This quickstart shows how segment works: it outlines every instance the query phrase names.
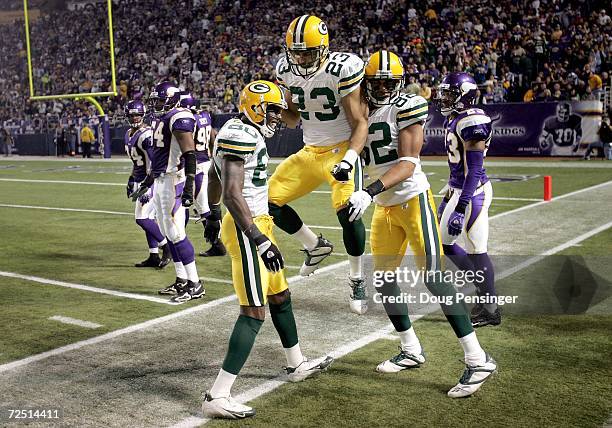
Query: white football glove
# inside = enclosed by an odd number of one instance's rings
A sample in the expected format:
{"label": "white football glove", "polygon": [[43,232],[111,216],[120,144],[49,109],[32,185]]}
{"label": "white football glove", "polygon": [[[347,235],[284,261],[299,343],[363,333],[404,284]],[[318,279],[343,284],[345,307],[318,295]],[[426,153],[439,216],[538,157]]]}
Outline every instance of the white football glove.
{"label": "white football glove", "polygon": [[353,222],[360,219],[363,215],[373,200],[369,193],[363,190],[359,190],[352,194],[349,200],[349,221]]}

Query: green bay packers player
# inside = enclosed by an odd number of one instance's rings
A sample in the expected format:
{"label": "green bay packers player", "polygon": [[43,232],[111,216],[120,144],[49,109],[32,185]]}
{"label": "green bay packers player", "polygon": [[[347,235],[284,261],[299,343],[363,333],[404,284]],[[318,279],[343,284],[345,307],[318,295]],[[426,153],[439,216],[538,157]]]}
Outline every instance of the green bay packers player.
{"label": "green bay packers player", "polygon": [[329,38],[326,24],[316,16],[304,15],[292,21],[286,34],[285,55],[281,57],[276,66],[276,76],[279,84],[287,89],[285,96],[289,109],[283,113],[284,121],[291,127],[295,127],[301,119],[305,147],[282,162],[271,177],[269,200],[271,213],[277,226],[301,241],[306,257],[299,273],[305,276],[312,274],[324,258],[331,254],[333,245],[321,236],[317,237],[303,222],[298,214],[287,204],[311,192],[326,181],[332,187],[332,204],[342,228],[344,245],[349,256],[350,307],[353,312],[363,314],[368,309],[362,259],[365,248],[365,227],[361,221],[350,222],[347,203],[356,186],[361,187],[361,166],[358,157],[363,148],[367,135],[367,105],[362,98],[360,85],[363,75],[363,61],[354,54],[329,51]]}
{"label": "green bay packers player", "polygon": [[[417,266],[425,272],[441,272],[441,257],[443,253],[435,207],[429,183],[421,167],[420,154],[423,143],[423,129],[428,110],[427,100],[419,96],[400,94],[404,76],[404,71],[400,58],[390,51],[382,50],[371,55],[365,68],[364,92],[369,104],[369,132],[365,155],[369,175],[374,181],[363,190],[356,191],[350,198],[351,220],[359,219],[371,202],[375,201],[375,211],[372,219],[370,241],[376,271],[389,272],[399,267],[408,245],[416,256]],[[458,384],[447,393],[454,398],[472,395],[496,369],[496,363],[481,347],[464,306],[455,300],[441,306],[465,353],[466,369]],[[411,324],[406,303],[396,303],[401,292],[394,275],[383,275],[384,282],[378,289],[385,309],[401,340],[399,354],[379,364],[376,370],[387,374],[419,366],[425,362],[423,350]],[[454,287],[439,275],[425,276],[425,285],[434,295],[443,297],[455,295]]]}
{"label": "green bay packers player", "polygon": [[[221,229],[221,238],[231,256],[233,284],[240,304],[240,312],[229,341],[229,347],[221,369],[211,389],[205,396],[202,409],[205,416],[238,419],[254,416],[255,410],[231,398],[230,391],[235,379],[248,357],[265,316],[265,306],[268,301],[273,323],[280,337],[287,360],[287,376],[289,381],[297,382],[326,369],[334,360],[330,357],[324,357],[309,361],[302,355],[287,282],[283,272],[284,262],[273,235],[273,221],[268,213],[267,152],[264,137],[272,137],[281,119],[281,111],[287,107],[280,88],[272,82],[260,80],[249,83],[241,93],[239,107],[240,117],[228,121],[219,131],[213,147],[213,167],[209,172],[209,182],[208,193],[211,213],[206,222],[205,235],[208,240],[215,240]],[[222,222],[220,203],[221,195],[228,211]]]}

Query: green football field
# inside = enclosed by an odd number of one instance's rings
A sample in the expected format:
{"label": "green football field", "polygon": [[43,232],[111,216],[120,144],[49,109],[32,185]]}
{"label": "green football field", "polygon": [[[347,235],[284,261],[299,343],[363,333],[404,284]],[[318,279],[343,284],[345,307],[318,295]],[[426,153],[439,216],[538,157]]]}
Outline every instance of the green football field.
{"label": "green football field", "polygon": [[[580,315],[508,313],[500,327],[477,330],[482,344],[499,362],[500,372],[472,398],[458,401],[446,398],[446,391],[456,383],[462,371],[460,347],[439,311],[430,311],[413,323],[429,359],[422,368],[389,376],[375,373],[376,364],[393,355],[398,346],[381,311],[362,317],[348,313],[345,253],[327,185],[291,204],[306,222],[337,245],[323,272],[304,280],[297,275],[302,259],[298,243],[277,229],[276,236],[286,261],[304,352],[329,353],[339,358],[326,374],[299,384],[285,384],[280,376],[284,358],[270,322],[266,324],[233,394],[256,407],[258,415],[239,426],[393,426],[413,424],[420,426],[602,426],[611,417],[612,341],[612,306],[607,287],[612,279],[612,223],[610,217],[612,168],[604,163],[513,161],[492,161],[486,169],[493,179],[494,199],[490,212],[492,245],[501,255],[572,255],[582,258],[597,275],[596,303]],[[125,182],[131,168],[128,161],[28,160],[0,159],[0,294],[0,323],[0,408],[52,406],[62,407],[66,426],[197,426],[203,423],[225,425],[229,422],[206,422],[199,414],[199,394],[213,384],[238,307],[233,297],[229,258],[197,259],[198,269],[206,287],[206,298],[174,306],[156,290],[174,281],[172,265],[161,271],[132,267],[148,255],[143,231],[133,221],[133,204],[125,197]],[[524,293],[551,269],[541,259],[523,258],[529,262],[516,271],[505,270],[498,287],[503,290],[519,289]],[[435,195],[443,186],[448,170],[441,161],[431,161],[425,165]],[[188,233],[198,251],[205,250],[201,224],[189,223]],[[554,201],[541,204],[544,175],[552,175]],[[82,398],[90,395],[104,400],[105,405]],[[67,324],[65,318],[83,321],[82,325]],[[363,218],[369,230],[371,211]]]}

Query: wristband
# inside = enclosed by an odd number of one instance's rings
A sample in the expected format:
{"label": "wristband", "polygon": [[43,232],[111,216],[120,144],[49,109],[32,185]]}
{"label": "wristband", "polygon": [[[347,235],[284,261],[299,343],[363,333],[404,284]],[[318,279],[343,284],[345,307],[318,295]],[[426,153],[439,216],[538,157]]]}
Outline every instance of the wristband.
{"label": "wristband", "polygon": [[465,213],[466,205],[459,203],[458,203],[455,208],[454,211],[464,214]]}
{"label": "wristband", "polygon": [[373,199],[375,195],[376,195],[384,191],[385,190],[385,186],[384,185],[380,179],[379,179],[367,186],[365,190]]}
{"label": "wristband", "polygon": [[211,204],[209,207],[210,213],[208,217],[209,220],[214,221],[220,221],[222,217],[222,213],[220,204]]}
{"label": "wristband", "polygon": [[252,241],[258,246],[268,240],[268,238],[263,234],[261,232],[258,228],[256,224],[253,223],[245,229],[244,232],[248,239]]}
{"label": "wristband", "polygon": [[416,157],[401,157],[397,160],[400,161],[407,161],[412,163],[416,166],[419,166],[420,164],[420,159]]}
{"label": "wristband", "polygon": [[185,162],[185,175],[188,177],[194,177],[196,173],[197,166],[197,162],[194,150],[190,150],[183,153],[182,156]]}
{"label": "wristband", "polygon": [[348,163],[352,166],[354,166],[356,161],[359,157],[358,153],[354,150],[349,148],[346,152],[342,160]]}

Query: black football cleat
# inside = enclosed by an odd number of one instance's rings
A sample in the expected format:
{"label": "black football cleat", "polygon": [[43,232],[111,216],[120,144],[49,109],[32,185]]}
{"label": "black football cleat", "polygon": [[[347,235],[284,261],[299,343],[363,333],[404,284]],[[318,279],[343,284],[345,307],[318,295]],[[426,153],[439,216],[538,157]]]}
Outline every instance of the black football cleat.
{"label": "black football cleat", "polygon": [[183,303],[193,299],[201,298],[205,293],[205,291],[201,281],[196,282],[188,281],[183,285],[176,286],[177,291],[177,295],[171,298],[171,302],[176,303]]}
{"label": "black football cleat", "polygon": [[472,318],[472,319],[478,316],[484,309],[484,305],[481,303],[476,303],[472,308],[470,314],[470,318]]}
{"label": "black football cleat", "polygon": [[226,249],[222,242],[219,239],[217,242],[211,245],[210,249],[204,252],[200,252],[198,256],[206,257],[210,257],[225,256],[227,253]]}
{"label": "black football cleat", "polygon": [[161,247],[162,253],[158,267],[160,269],[162,269],[168,265],[172,260],[172,256],[168,244],[166,244]]}
{"label": "black football cleat", "polygon": [[176,277],[175,282],[166,287],[159,290],[158,289],[158,294],[163,295],[176,295],[179,288],[181,288],[187,284],[188,280]]}
{"label": "black football cleat", "polygon": [[492,313],[488,312],[485,308],[478,314],[471,318],[472,326],[475,328],[483,327],[488,325],[492,326],[496,326],[501,324],[501,312],[499,307]]}
{"label": "black football cleat", "polygon": [[159,267],[160,261],[161,261],[158,254],[150,253],[149,258],[139,263],[136,263],[134,266],[138,268],[149,268],[147,267],[155,268]]}

